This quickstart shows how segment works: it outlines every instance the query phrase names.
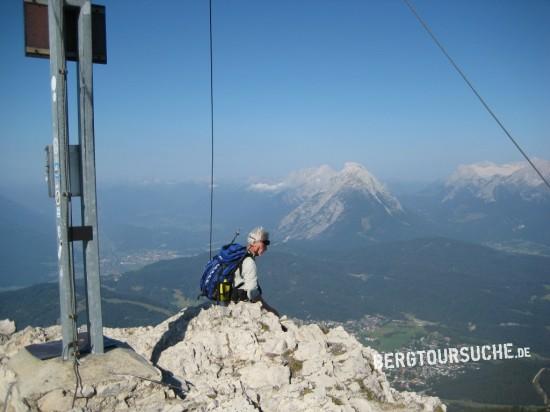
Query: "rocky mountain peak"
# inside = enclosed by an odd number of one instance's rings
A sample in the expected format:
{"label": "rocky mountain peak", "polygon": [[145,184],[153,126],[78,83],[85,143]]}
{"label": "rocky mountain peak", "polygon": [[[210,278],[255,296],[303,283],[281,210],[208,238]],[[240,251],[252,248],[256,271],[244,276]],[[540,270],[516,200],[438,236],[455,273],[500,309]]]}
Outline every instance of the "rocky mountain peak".
{"label": "rocky mountain peak", "polygon": [[367,169],[358,163],[347,162],[342,170],[334,176],[334,181],[338,183],[341,188],[352,188],[362,190],[366,190],[370,192],[378,192],[383,190],[383,187]]}
{"label": "rocky mountain peak", "polygon": [[352,162],[347,162],[342,170],[334,178],[335,185],[333,191],[351,190],[357,190],[367,194],[373,197],[385,207],[389,214],[398,211],[402,211],[402,208],[398,200],[390,194],[383,184],[378,181],[375,176],[368,171],[363,165]]}
{"label": "rocky mountain peak", "polygon": [[451,176],[449,179],[449,183],[461,180],[471,180],[490,179],[496,177],[504,177],[509,176],[523,167],[521,162],[505,164],[500,165],[489,161],[485,161],[477,163],[464,165],[460,165],[457,169]]}
{"label": "rocky mountain peak", "polygon": [[[540,188],[544,184],[540,178],[530,165],[525,161],[503,164],[498,164],[487,161],[477,163],[464,165],[460,165],[454,173],[449,177],[445,183],[446,194],[443,200],[444,202],[454,199],[460,192],[466,192],[486,202],[496,202],[496,193],[499,188],[505,188],[509,191],[513,191],[519,193],[523,198],[528,199],[533,197],[532,190]],[[550,178],[550,161],[535,158],[533,161],[537,167],[545,177]]]}
{"label": "rocky mountain peak", "polygon": [[375,194],[382,193],[386,197],[391,196],[385,187],[361,164],[354,162],[346,162],[340,171],[336,171],[327,165],[322,165],[318,167],[305,169],[294,172],[281,181],[272,183],[256,183],[249,186],[249,190],[260,192],[269,192],[273,193],[292,192],[297,198],[302,199],[328,192],[333,193],[339,191],[348,189],[359,190]]}
{"label": "rocky mountain peak", "polygon": [[[279,232],[285,240],[298,239],[313,239],[342,222],[348,217],[352,219],[351,226],[356,225],[355,231],[369,230],[376,221],[387,217],[391,219],[404,212],[398,200],[362,165],[354,162],[347,162],[342,170],[337,172],[324,167],[310,174],[317,176],[322,176],[323,180],[304,179],[304,184],[290,196],[291,204],[296,205],[281,221],[278,228]],[[372,219],[374,215],[386,217],[379,217]],[[358,212],[362,216],[355,216]]]}
{"label": "rocky mountain peak", "polygon": [[[315,324],[300,326],[288,319],[280,319],[261,309],[260,304],[240,303],[226,307],[194,308],[184,310],[155,327],[105,329],[105,335],[125,342],[150,363],[152,368],[162,368],[164,376],[171,376],[172,381],[181,383],[183,395],[178,397],[162,383],[151,379],[139,382],[139,376],[123,378],[117,374],[109,375],[102,383],[95,382],[90,374],[83,376],[86,394],[76,399],[77,410],[95,411],[120,409],[170,411],[194,410],[199,411],[277,411],[284,410],[307,411],[445,411],[445,407],[438,398],[423,396],[410,392],[400,392],[391,388],[383,372],[376,369],[374,359],[376,351],[362,345],[342,328],[324,329]],[[8,409],[21,410],[27,405],[43,411],[53,410],[60,405],[66,405],[74,392],[74,384],[70,386],[56,385],[56,376],[51,376],[47,387],[39,387],[31,394],[22,389],[24,385],[11,367],[25,344],[59,338],[59,327],[45,329],[29,328],[4,338],[0,347],[0,400],[9,399]]]}

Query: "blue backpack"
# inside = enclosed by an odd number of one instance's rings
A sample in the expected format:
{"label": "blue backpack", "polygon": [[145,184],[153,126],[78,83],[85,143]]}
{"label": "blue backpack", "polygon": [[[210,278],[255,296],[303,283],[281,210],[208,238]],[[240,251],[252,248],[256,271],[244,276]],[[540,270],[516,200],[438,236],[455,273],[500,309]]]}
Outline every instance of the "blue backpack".
{"label": "blue backpack", "polygon": [[230,300],[231,291],[233,283],[235,270],[240,267],[244,258],[248,255],[248,251],[246,247],[236,243],[232,243],[222,247],[217,255],[212,258],[206,265],[200,281],[200,285],[201,295],[213,300],[226,302]]}

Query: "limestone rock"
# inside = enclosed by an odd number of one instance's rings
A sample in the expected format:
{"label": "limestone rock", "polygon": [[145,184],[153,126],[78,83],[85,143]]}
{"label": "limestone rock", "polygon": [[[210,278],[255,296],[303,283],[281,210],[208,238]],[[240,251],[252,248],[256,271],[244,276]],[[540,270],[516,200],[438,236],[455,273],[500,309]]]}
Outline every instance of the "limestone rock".
{"label": "limestone rock", "polygon": [[47,393],[38,400],[38,407],[40,411],[46,412],[65,411],[71,409],[72,401],[72,397],[68,396],[67,392],[61,389],[57,389]]}
{"label": "limestone rock", "polygon": [[259,406],[263,411],[294,410],[361,410],[372,411],[391,410],[426,411],[445,410],[445,406],[436,398],[398,392],[390,387],[384,374],[374,369],[374,350],[364,347],[341,327],[324,332],[320,327],[314,324],[299,327],[289,320],[281,321],[272,314],[261,310],[260,304],[231,304],[227,307],[217,306],[199,312],[196,317],[188,322],[185,338],[178,342],[172,342],[159,356],[158,365],[181,380],[187,380],[193,383],[187,399],[207,406],[207,410],[222,410],[220,405],[230,399],[243,396],[250,404]]}
{"label": "limestone rock", "polygon": [[104,328],[105,335],[128,344],[131,349],[117,348],[100,355],[88,355],[79,360],[83,386],[78,389],[73,410],[75,384],[72,364],[56,359],[40,362],[22,349],[25,345],[59,339],[60,327],[30,328],[7,335],[0,344],[0,410],[4,406],[1,402],[8,398],[8,410],[21,411],[33,410],[112,411],[230,411],[241,412],[262,410],[267,412],[284,410],[303,411],[432,411],[443,412],[447,409],[438,398],[423,396],[410,392],[400,392],[390,387],[385,375],[374,367],[375,350],[363,346],[341,327],[325,330],[314,324],[300,326],[284,317],[280,319],[262,309],[260,304],[240,303],[227,306],[203,306],[183,310],[158,325],[134,328]]}
{"label": "limestone rock", "polygon": [[15,322],[8,319],[3,319],[5,320],[0,320],[0,335],[3,335],[8,336],[12,334],[16,331]]}

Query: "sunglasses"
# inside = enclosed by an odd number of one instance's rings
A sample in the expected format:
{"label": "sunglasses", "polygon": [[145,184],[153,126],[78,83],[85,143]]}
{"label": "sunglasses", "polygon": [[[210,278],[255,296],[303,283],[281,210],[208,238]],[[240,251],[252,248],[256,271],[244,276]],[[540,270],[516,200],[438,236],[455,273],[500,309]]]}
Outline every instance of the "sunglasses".
{"label": "sunglasses", "polygon": [[259,241],[262,242],[265,246],[269,246],[270,245],[270,241],[268,240],[261,240],[263,241]]}

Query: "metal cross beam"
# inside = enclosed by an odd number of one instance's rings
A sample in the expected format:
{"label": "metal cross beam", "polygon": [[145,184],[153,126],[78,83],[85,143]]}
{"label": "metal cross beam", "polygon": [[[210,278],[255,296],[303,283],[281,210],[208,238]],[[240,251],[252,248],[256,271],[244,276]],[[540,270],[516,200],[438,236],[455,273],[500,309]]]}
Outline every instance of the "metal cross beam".
{"label": "metal cross beam", "polygon": [[82,225],[92,227],[92,239],[84,241],[83,246],[84,276],[87,296],[88,328],[92,353],[103,353],[104,349],[101,304],[100,281],[100,266],[99,257],[97,208],[95,158],[94,113],[93,107],[92,44],[92,24],[91,5],[90,1],[84,1],[81,7],[78,22],[78,48],[79,52],[78,65],[79,127],[79,140],[81,151],[82,183],[82,198],[81,205]]}
{"label": "metal cross beam", "polygon": [[[48,39],[44,41],[44,0],[25,0],[26,41],[35,41],[33,48],[26,44],[27,54],[34,56],[50,57],[53,143],[49,151],[50,191],[55,198],[56,207],[61,325],[62,329],[62,356],[64,360],[73,359],[78,353],[78,345],[75,279],[72,242],[82,241],[88,324],[87,345],[92,353],[104,353],[104,346],[100,286],[100,275],[96,189],[94,120],[93,99],[93,65],[92,6],[89,0],[49,0],[47,4]],[[77,50],[79,129],[79,145],[69,145],[67,106],[67,46],[76,35],[78,46]],[[72,197],[81,196],[81,207],[82,227],[72,227]],[[75,25],[75,21],[66,22],[67,18],[77,20],[77,35],[67,28]],[[27,22],[27,15],[34,19],[35,24]],[[102,55],[106,61],[106,51],[103,43]],[[105,32],[98,37],[105,43]]]}

